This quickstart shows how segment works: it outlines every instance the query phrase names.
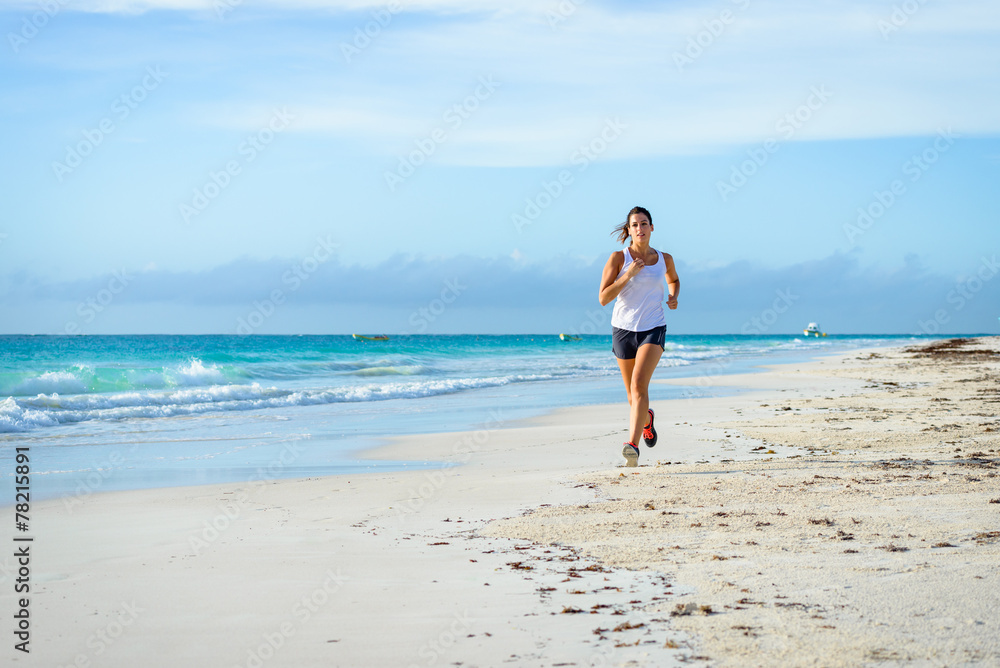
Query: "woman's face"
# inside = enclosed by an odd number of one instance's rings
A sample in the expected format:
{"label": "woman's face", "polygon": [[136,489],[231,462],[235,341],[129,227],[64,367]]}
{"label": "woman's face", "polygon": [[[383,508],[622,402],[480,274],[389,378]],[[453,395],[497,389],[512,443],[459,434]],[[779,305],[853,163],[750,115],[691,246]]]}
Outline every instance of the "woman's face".
{"label": "woman's face", "polygon": [[649,240],[651,232],[653,231],[653,226],[646,215],[641,213],[634,213],[629,216],[629,233],[634,243],[641,243]]}

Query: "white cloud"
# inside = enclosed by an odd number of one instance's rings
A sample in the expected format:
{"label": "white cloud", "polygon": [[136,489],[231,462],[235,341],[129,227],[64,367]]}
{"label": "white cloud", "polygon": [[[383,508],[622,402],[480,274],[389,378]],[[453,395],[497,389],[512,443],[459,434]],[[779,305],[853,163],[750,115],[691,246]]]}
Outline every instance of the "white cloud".
{"label": "white cloud", "polygon": [[[348,63],[339,52],[385,0],[303,0],[260,2],[246,0],[234,7],[249,24],[265,25],[279,10],[282,20],[331,20],[330,31],[302,32],[300,41],[261,45],[275,65],[267,73],[242,69],[243,43],[213,42],[210,62],[229,79],[253,82],[226,93],[226,100],[189,102],[183,114],[191,123],[254,130],[277,99],[300,115],[290,132],[322,134],[369,146],[371,152],[393,157],[439,125],[443,112],[469,95],[481,75],[495,77],[502,85],[448,140],[436,158],[440,164],[499,166],[560,165],[610,117],[620,117],[630,128],[606,158],[640,158],[714,151],[737,144],[754,144],[775,136],[792,141],[930,135],[949,125],[965,136],[1000,133],[999,94],[993,83],[1000,56],[1000,5],[992,0],[965,0],[924,4],[901,23],[891,2],[798,3],[761,0],[746,3],[669,3],[637,9],[624,3],[582,2],[563,22],[551,27],[546,18],[560,3],[492,0],[420,0],[402,3],[403,11]],[[137,13],[154,9],[213,11],[219,0],[81,0],[72,9],[109,13]],[[777,136],[780,120],[801,110],[816,86],[832,91],[832,98],[798,124],[790,137]],[[878,26],[887,21],[900,23],[887,36]],[[286,23],[282,35],[299,35]],[[31,1],[7,6],[37,7]],[[307,13],[326,10],[326,19]]]}
{"label": "white cloud", "polygon": [[[72,10],[96,13],[115,13],[134,14],[157,10],[178,11],[203,10],[215,12],[218,6],[224,4],[232,8],[248,9],[275,8],[288,10],[321,9],[336,11],[352,11],[384,9],[390,4],[390,0],[72,0]],[[398,4],[403,6],[408,11],[432,11],[446,13],[461,13],[473,11],[506,12],[532,6],[527,0],[398,0]],[[0,4],[13,8],[38,9],[38,3],[33,0],[3,0]]]}
{"label": "white cloud", "polygon": [[[544,19],[549,5],[506,5],[503,14],[475,15],[428,25],[392,24],[350,65],[331,56],[312,86],[298,77],[292,85],[274,80],[271,94],[302,110],[302,119],[290,131],[319,133],[372,144],[374,152],[399,153],[439,124],[443,112],[469,94],[479,76],[493,76],[503,84],[448,140],[436,160],[442,164],[500,166],[565,164],[580,142],[589,142],[606,118],[619,117],[631,127],[607,158],[638,158],[695,153],[775,138],[794,141],[929,135],[948,125],[965,135],[1000,133],[997,88],[991,85],[1000,56],[1000,5],[971,0],[947,5],[926,5],[886,40],[877,25],[892,13],[892,5],[864,2],[798,6],[761,0],[740,11],[734,4],[732,22],[716,37],[708,30],[725,4],[698,7],[667,5],[654,11],[632,11],[595,2],[582,5],[566,22],[551,29]],[[252,125],[253,114],[222,111],[214,116],[220,123]],[[431,2],[406,6],[406,10],[458,11],[457,3]],[[497,10],[502,3],[461,3],[464,10]],[[793,134],[779,131],[781,120],[797,113]],[[829,90],[833,96],[816,109],[812,91]],[[356,7],[366,3],[315,3],[295,6]],[[352,34],[350,27],[331,39],[330,51]],[[259,100],[229,102],[233,109],[253,108]],[[314,91],[350,89],[351,95],[322,96]],[[674,58],[690,53],[697,55],[679,67]],[[690,39],[706,45],[687,52]]]}
{"label": "white cloud", "polygon": [[[289,308],[317,314],[376,305],[403,327],[408,314],[437,298],[449,286],[457,286],[461,295],[448,309],[469,314],[467,332],[479,331],[474,324],[494,313],[507,313],[509,331],[532,332],[541,331],[532,314],[550,308],[569,322],[579,322],[589,310],[598,310],[596,296],[603,259],[562,256],[543,264],[530,264],[516,258],[489,259],[470,256],[439,258],[396,256],[375,267],[360,267],[332,259],[299,284],[285,277],[297,261],[289,259],[256,260],[244,259],[201,272],[147,271],[135,274],[124,291],[115,297],[115,308],[161,304],[190,309],[192,313],[209,308],[247,308],[281,290]],[[994,271],[989,279],[970,282],[970,276],[985,276],[982,267],[995,267],[995,257],[959,276],[943,276],[930,271],[914,257],[892,270],[862,266],[855,255],[836,253],[823,259],[768,269],[745,261],[700,267],[677,263],[682,282],[681,309],[670,316],[675,326],[686,332],[787,333],[798,331],[811,320],[821,322],[828,331],[839,333],[912,333],[944,312],[944,332],[981,332],[995,326],[994,306],[1000,298],[1000,279]],[[108,276],[52,284],[22,273],[1,279],[4,289],[0,304],[15,322],[19,310],[50,303],[58,313],[73,313],[75,303],[99,293],[108,283]],[[780,312],[768,313],[780,299]]]}

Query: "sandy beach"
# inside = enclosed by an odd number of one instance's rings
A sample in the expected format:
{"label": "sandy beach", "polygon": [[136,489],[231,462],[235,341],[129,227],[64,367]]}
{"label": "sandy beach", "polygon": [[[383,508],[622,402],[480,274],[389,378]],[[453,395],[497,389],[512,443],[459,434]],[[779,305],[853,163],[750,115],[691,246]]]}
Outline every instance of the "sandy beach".
{"label": "sandy beach", "polygon": [[[627,418],[622,404],[561,409],[541,418],[514,423],[498,405],[473,432],[398,437],[366,456],[442,462],[441,469],[276,481],[264,474],[244,483],[95,494],[73,508],[56,499],[32,505],[30,655],[4,648],[13,666],[547,666],[1000,665],[1000,480],[996,475],[1000,454],[1000,339],[984,338],[940,345],[855,352],[741,376],[706,376],[672,383],[745,388],[732,396],[654,402],[661,440],[655,449],[643,448],[639,469],[625,469],[619,452]],[[15,559],[5,558],[0,606],[13,627]]]}
{"label": "sandy beach", "polygon": [[[636,607],[645,616],[671,618],[669,628],[689,634],[691,655],[719,666],[1000,665],[1000,573],[997,568],[1000,539],[1000,445],[998,416],[1000,356],[996,340],[916,347],[914,352],[882,351],[825,360],[799,370],[783,369],[771,377],[818,377],[831,380],[828,392],[786,391],[744,412],[743,420],[714,423],[710,428],[719,442],[753,439],[761,460],[648,467],[637,472],[611,472],[582,478],[595,489],[595,500],[583,506],[544,509],[487,527],[486,533],[574,547],[608,567],[665,573],[685,590]],[[844,378],[864,383],[857,393],[840,394],[832,388]]]}

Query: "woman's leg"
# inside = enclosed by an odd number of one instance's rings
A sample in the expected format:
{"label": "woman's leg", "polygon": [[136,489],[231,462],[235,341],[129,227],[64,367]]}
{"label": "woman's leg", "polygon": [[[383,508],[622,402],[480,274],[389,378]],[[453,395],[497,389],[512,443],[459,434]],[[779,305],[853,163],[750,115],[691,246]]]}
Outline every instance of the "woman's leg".
{"label": "woman's leg", "polygon": [[630,431],[630,441],[634,444],[639,444],[643,429],[648,420],[648,410],[649,406],[648,387],[650,380],[663,352],[663,348],[656,344],[649,343],[639,347],[635,360],[619,360],[620,366],[622,362],[628,361],[634,363],[630,375],[631,382],[629,390],[629,400],[631,408]]}
{"label": "woman's leg", "polygon": [[625,384],[629,406],[632,404],[632,380],[633,370],[635,366],[636,360],[635,358],[627,359],[616,358],[620,369],[624,384]]}

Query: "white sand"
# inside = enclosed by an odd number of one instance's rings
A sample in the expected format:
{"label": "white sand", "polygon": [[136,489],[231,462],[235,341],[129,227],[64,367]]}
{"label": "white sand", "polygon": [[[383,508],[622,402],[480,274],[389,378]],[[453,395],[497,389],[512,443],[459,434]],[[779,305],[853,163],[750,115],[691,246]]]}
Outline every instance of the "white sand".
{"label": "white sand", "polygon": [[[621,469],[620,445],[627,426],[624,405],[564,409],[546,418],[510,426],[500,414],[483,418],[490,431],[399,438],[374,454],[386,458],[418,458],[462,464],[440,470],[96,494],[70,513],[60,501],[33,504],[34,525],[31,656],[4,649],[13,666],[318,666],[671,665],[686,657],[689,665],[852,665],[899,661],[919,666],[1000,661],[997,606],[999,503],[996,432],[996,380],[999,366],[994,359],[948,370],[895,353],[892,359],[843,356],[812,365],[723,380],[758,388],[735,397],[656,402],[660,445],[643,451],[639,469]],[[678,603],[710,606],[715,614],[671,615]],[[15,609],[9,576],[0,588],[0,610]],[[930,402],[933,387],[943,387],[952,402]],[[902,456],[933,463],[872,464]],[[964,376],[992,377],[965,383]]]}
{"label": "white sand", "polygon": [[[853,666],[873,664],[942,665],[1000,665],[1000,445],[997,406],[1000,401],[1000,355],[975,357],[968,362],[915,358],[895,351],[835,359],[810,366],[802,375],[865,380],[865,392],[851,396],[822,391],[815,396],[762,402],[741,421],[717,424],[729,435],[761,439],[762,452],[796,446],[803,454],[790,458],[716,464],[651,467],[634,473],[606,472],[581,478],[594,486],[596,500],[586,506],[551,508],[489,526],[485,533],[571,546],[609,566],[662,572],[689,589],[682,594],[638,606],[645,615],[663,617],[684,610],[672,618],[672,627],[690,634],[692,651],[715,665],[746,666],[802,665]],[[996,339],[977,344],[998,349]]]}

